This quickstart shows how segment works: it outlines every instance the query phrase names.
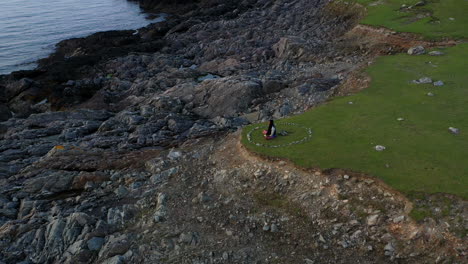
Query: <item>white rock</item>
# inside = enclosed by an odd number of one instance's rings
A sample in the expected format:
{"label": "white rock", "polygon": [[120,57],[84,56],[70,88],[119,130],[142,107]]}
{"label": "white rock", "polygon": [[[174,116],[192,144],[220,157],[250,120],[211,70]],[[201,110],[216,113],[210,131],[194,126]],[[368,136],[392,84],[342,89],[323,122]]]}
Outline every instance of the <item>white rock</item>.
{"label": "white rock", "polygon": [[326,241],[320,233],[319,237],[319,241],[323,243],[326,243]]}
{"label": "white rock", "polygon": [[386,149],[386,147],[381,145],[376,145],[375,148],[376,151],[382,151]]}
{"label": "white rock", "polygon": [[391,252],[395,251],[395,250],[393,245],[390,241],[384,248],[385,251],[389,251]]}
{"label": "white rock", "polygon": [[376,225],[379,215],[375,214],[376,215],[371,215],[367,217],[367,225],[370,226]]}
{"label": "white rock", "polygon": [[455,134],[459,134],[460,132],[458,128],[450,127],[448,128],[451,133]]}
{"label": "white rock", "polygon": [[420,84],[425,84],[432,83],[432,79],[429,77],[423,77],[417,80],[413,80],[413,83]]}
{"label": "white rock", "polygon": [[393,219],[394,224],[395,223],[399,223],[403,221],[404,221],[405,217],[404,215],[396,217]]}
{"label": "white rock", "polygon": [[404,118],[400,118],[402,117],[398,118],[397,117],[397,121],[404,121]]}
{"label": "white rock", "polygon": [[428,91],[427,96],[431,96],[431,97],[435,95],[431,92],[429,92]]}
{"label": "white rock", "polygon": [[344,175],[343,178],[347,180],[351,177],[348,175]]}
{"label": "white rock", "polygon": [[423,46],[415,46],[417,47],[412,47],[409,49],[408,49],[407,53],[410,55],[420,55],[425,53],[425,50]]}
{"label": "white rock", "polygon": [[443,82],[439,80],[439,81],[434,82],[433,85],[436,86],[443,86],[444,84],[444,82]]}
{"label": "white rock", "polygon": [[169,153],[167,157],[171,159],[177,159],[181,157],[182,155],[183,154],[179,151],[175,151],[173,148]]}

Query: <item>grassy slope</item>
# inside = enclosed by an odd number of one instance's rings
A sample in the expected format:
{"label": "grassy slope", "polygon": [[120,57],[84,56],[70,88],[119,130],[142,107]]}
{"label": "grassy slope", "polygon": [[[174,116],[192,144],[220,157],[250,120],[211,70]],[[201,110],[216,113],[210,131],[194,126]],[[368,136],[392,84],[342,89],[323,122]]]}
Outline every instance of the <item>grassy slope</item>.
{"label": "grassy slope", "polygon": [[[429,39],[436,39],[444,37],[454,38],[456,39],[468,37],[468,1],[462,0],[426,0],[427,4],[423,6],[413,8],[407,11],[399,10],[404,3],[410,7],[421,0],[356,0],[367,8],[368,14],[360,23],[365,24],[383,26],[397,31],[406,32],[418,33]],[[415,18],[419,14],[431,14],[421,19]]]}
{"label": "grassy slope", "polygon": [[[468,199],[468,124],[468,75],[466,71],[468,64],[468,43],[444,50],[448,54],[440,57],[402,55],[381,57],[367,71],[373,80],[370,87],[356,95],[338,98],[307,113],[284,120],[312,128],[314,132],[313,138],[305,143],[282,148],[267,148],[247,142],[246,135],[255,125],[244,128],[243,144],[252,151],[272,156],[287,158],[304,167],[345,168],[366,173],[380,178],[400,191],[407,192],[419,191],[430,193],[442,192],[455,194]],[[368,14],[361,23],[391,28],[398,31],[418,33],[430,39],[447,38],[468,39],[468,1],[450,0],[429,0],[427,5],[413,9],[409,12],[398,11],[402,4],[413,5],[419,0],[356,0],[367,7]],[[441,87],[435,87],[431,84],[414,84],[410,81],[424,76],[429,76],[435,80],[442,80],[447,84]],[[296,140],[305,132],[298,130],[291,135],[271,141],[266,144],[277,144]],[[264,144],[260,129],[253,133],[253,140]],[[417,13],[431,12],[432,16],[417,20],[413,19]],[[461,129],[461,134],[455,135],[448,132],[449,125]],[[378,144],[388,147],[384,152],[376,152],[373,147]],[[291,126],[282,128],[279,121],[278,129],[292,130]],[[427,92],[434,92],[434,97],[427,96]],[[396,121],[401,116],[405,121]]]}
{"label": "grassy slope", "polygon": [[[312,128],[314,132],[312,140],[302,144],[279,148],[268,148],[256,146],[246,141],[245,134],[257,125],[244,128],[243,143],[253,151],[271,156],[287,158],[304,167],[345,168],[370,174],[380,178],[402,192],[420,191],[432,193],[443,192],[456,194],[464,198],[468,198],[468,110],[468,74],[466,74],[468,53],[468,45],[464,44],[444,50],[448,55],[438,57],[428,56],[411,56],[404,54],[379,58],[376,63],[367,70],[373,80],[369,88],[352,96],[336,98],[332,101],[305,113],[283,121],[296,123]],[[442,80],[447,84],[441,87],[436,87],[431,84],[414,84],[410,81],[424,76],[429,76],[436,80]],[[458,127],[463,133],[455,135],[448,132],[448,126]],[[373,147],[378,144],[388,147],[384,152],[376,152]],[[434,92],[434,97],[427,96],[427,92]],[[255,139],[263,143],[260,134]],[[401,116],[405,121],[396,121]]]}
{"label": "grassy slope", "polygon": [[[243,144],[253,151],[271,156],[287,158],[304,167],[345,168],[366,173],[380,178],[400,191],[407,192],[419,191],[431,193],[440,192],[456,194],[464,198],[468,198],[468,117],[468,74],[466,74],[468,53],[468,43],[444,50],[448,54],[440,57],[399,55],[379,58],[376,63],[367,70],[373,80],[369,88],[353,96],[336,98],[330,102],[304,114],[287,119],[282,122],[294,122],[314,129],[313,139],[303,144],[279,148],[266,148],[249,143],[246,139],[246,133],[258,125],[252,125],[243,130]],[[426,6],[414,8],[407,12],[399,11],[402,4],[413,5],[419,0],[356,0],[367,7],[368,12],[362,23],[390,28],[399,31],[418,33],[429,39],[449,38],[468,39],[468,1],[450,0],[428,0]],[[428,75],[435,80],[443,80],[447,85],[440,87],[435,87],[430,84],[416,85],[409,81]],[[302,135],[302,131],[298,131],[292,135],[277,140],[282,142],[295,140]],[[463,131],[458,136],[448,132],[449,125],[456,127]],[[431,16],[418,20],[413,18],[419,13],[431,12]],[[376,152],[373,147],[378,144],[388,147],[384,152]],[[262,137],[254,132],[254,141],[264,143]],[[432,92],[437,96],[431,97],[427,96],[427,92]],[[405,121],[396,121],[401,116]],[[274,144],[275,140],[266,144]]]}

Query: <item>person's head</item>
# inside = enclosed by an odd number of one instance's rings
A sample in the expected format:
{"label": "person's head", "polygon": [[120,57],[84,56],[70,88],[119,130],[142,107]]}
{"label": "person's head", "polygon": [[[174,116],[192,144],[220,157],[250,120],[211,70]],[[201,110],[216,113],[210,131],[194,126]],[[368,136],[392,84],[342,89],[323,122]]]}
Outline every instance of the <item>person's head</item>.
{"label": "person's head", "polygon": [[273,120],[269,120],[269,123],[272,124],[273,124]]}

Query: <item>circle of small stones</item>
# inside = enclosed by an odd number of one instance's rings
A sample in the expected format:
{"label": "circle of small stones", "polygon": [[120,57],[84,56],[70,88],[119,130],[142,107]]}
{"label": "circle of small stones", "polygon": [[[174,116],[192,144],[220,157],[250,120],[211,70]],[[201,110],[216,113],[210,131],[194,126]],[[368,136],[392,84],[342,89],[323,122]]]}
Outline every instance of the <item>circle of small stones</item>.
{"label": "circle of small stones", "polygon": [[277,145],[270,145],[259,143],[257,143],[252,140],[252,136],[251,136],[253,132],[260,129],[262,127],[256,127],[251,130],[247,133],[247,141],[257,146],[271,148],[275,148],[284,147],[296,144],[299,144],[304,142],[308,140],[312,137],[312,130],[309,128],[301,126],[295,123],[278,123],[281,125],[294,126],[302,128],[306,130],[307,131],[307,135],[303,138],[302,139],[283,144]]}

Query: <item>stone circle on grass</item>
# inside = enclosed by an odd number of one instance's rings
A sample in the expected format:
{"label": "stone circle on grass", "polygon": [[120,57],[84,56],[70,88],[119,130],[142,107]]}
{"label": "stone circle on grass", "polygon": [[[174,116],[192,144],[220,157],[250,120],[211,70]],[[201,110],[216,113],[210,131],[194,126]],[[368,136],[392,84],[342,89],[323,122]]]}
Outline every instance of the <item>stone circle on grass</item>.
{"label": "stone circle on grass", "polygon": [[252,133],[256,131],[261,129],[261,127],[259,126],[255,127],[247,133],[247,141],[257,146],[265,147],[270,148],[275,148],[284,147],[296,144],[299,144],[304,142],[308,140],[312,137],[312,130],[309,128],[300,125],[295,123],[278,123],[278,125],[285,126],[293,126],[298,127],[305,130],[307,133],[307,135],[301,139],[286,143],[282,144],[275,145],[259,143],[260,142],[255,142],[252,138]]}

